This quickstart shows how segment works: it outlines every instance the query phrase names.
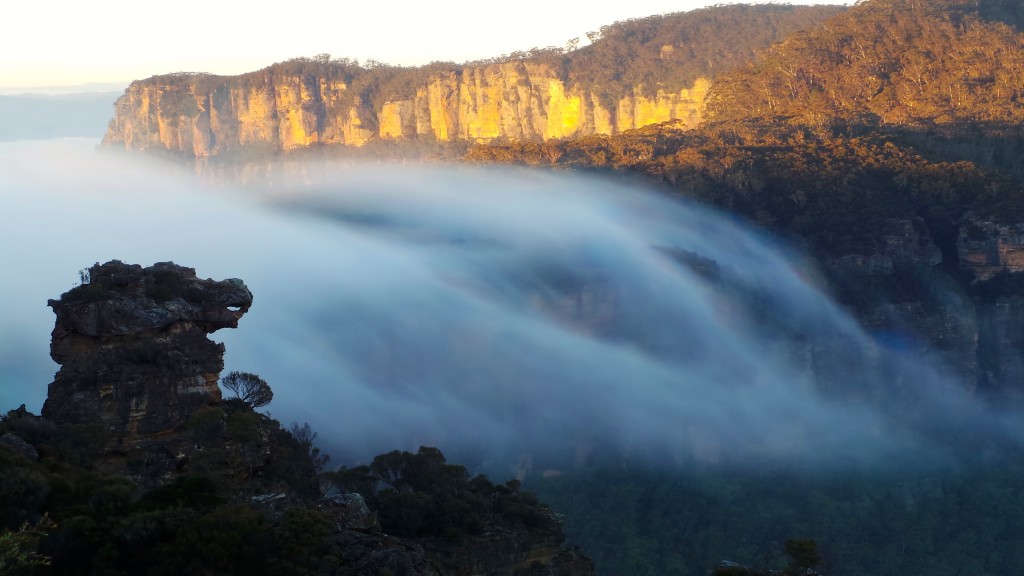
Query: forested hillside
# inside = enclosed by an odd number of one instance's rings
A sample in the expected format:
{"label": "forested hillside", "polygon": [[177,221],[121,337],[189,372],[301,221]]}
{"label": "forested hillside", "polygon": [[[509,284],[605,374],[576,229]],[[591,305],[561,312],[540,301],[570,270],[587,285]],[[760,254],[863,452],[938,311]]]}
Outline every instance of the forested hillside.
{"label": "forested hillside", "polygon": [[960,471],[884,473],[850,471],[815,476],[776,470],[740,470],[682,473],[631,465],[577,470],[564,477],[536,478],[526,484],[566,517],[566,530],[572,542],[591,552],[600,574],[645,576],[680,575],[701,576],[723,559],[747,566],[750,571],[721,571],[734,576],[761,574],[786,565],[781,553],[786,539],[807,538],[815,540],[820,560],[816,566],[820,573],[845,576],[912,575],[944,576],[1016,573],[1024,564],[1024,553],[1018,538],[1024,528],[1024,493],[1019,484],[1021,465],[974,462]]}
{"label": "forested hillside", "polygon": [[[749,221],[814,255],[833,294],[875,335],[900,334],[901,345],[939,359],[973,391],[1001,406],[1020,406],[1020,384],[1009,365],[1021,358],[1018,315],[1010,310],[1020,301],[1021,267],[1009,258],[1024,220],[1024,103],[1024,8],[1019,2],[996,0],[870,0],[760,52],[757,58],[716,77],[707,97],[707,120],[693,131],[671,122],[623,133],[549,142],[505,142],[472,146],[468,161],[587,171],[657,183],[667,194],[706,202]],[[980,444],[975,455],[958,457],[957,465],[930,470],[880,469],[831,473],[776,469],[654,469],[616,457],[617,465],[584,468],[561,475],[537,476],[526,483],[568,516],[567,531],[573,541],[592,551],[601,574],[703,574],[717,561],[730,559],[715,574],[761,574],[779,566],[783,541],[808,537],[817,541],[821,573],[849,575],[912,574],[1006,574],[1024,569],[1016,540],[1024,521],[1024,495],[1017,481],[1019,452]],[[964,358],[980,370],[962,370]]]}
{"label": "forested hillside", "polygon": [[695,130],[685,130],[671,122],[616,135],[596,135],[553,142],[506,142],[473,146],[466,155],[469,161],[605,169],[655,179],[681,195],[705,201],[790,237],[812,251],[837,256],[876,250],[884,223],[894,218],[921,217],[934,237],[941,239],[954,221],[972,214],[1010,224],[1024,217],[1021,207],[1024,100],[1024,37],[1019,28],[1022,9],[1015,3],[998,0],[875,0],[861,3],[810,31],[797,33],[761,52],[756,60],[717,77],[707,96],[708,120]]}
{"label": "forested hillside", "polygon": [[548,143],[515,143],[472,147],[466,160],[583,169],[604,169],[655,180],[687,198],[701,200],[748,219],[822,255],[866,254],[878,249],[883,239],[886,222],[894,218],[923,217],[935,236],[941,237],[945,226],[971,212],[1007,223],[1024,218],[1024,193],[1018,178],[984,169],[969,161],[931,160],[904,143],[906,138],[878,131],[824,129],[781,122],[752,120],[714,124],[691,131],[661,125],[616,136],[598,136]]}
{"label": "forested hillside", "polygon": [[795,34],[768,49],[761,60],[718,79],[707,100],[710,120],[779,116],[813,124],[827,123],[838,117],[870,125],[970,122],[995,123],[1019,123],[1024,117],[1024,35],[1020,29],[1022,9],[1019,3],[1001,0],[874,0],[862,3],[811,31]]}
{"label": "forested hillside", "polygon": [[717,6],[685,12],[617,22],[589,34],[592,44],[563,54],[570,84],[597,90],[611,101],[617,100],[638,86],[652,94],[659,89],[671,92],[690,86],[699,78],[714,78],[738,66],[752,62],[758,51],[798,31],[812,29],[826,19],[843,12],[846,8],[839,6],[746,5],[746,4]]}

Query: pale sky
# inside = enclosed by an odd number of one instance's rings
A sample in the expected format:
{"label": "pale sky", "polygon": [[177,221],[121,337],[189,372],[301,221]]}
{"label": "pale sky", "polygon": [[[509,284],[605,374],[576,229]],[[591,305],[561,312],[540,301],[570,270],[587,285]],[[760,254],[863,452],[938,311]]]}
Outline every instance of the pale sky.
{"label": "pale sky", "polygon": [[[54,0],[50,1],[16,0],[5,4],[0,29],[0,89],[130,81],[168,72],[189,71],[234,74],[255,70],[290,58],[328,53],[335,57],[370,59],[397,65],[419,65],[439,60],[460,62],[492,57],[534,47],[561,46],[576,36],[585,41],[586,33],[618,20],[682,11],[725,2],[718,0],[671,0],[585,1],[519,0],[495,2],[461,0],[417,1],[406,0],[350,2],[342,0],[307,0],[277,3],[229,0]],[[808,0],[794,3],[847,4],[841,0]]]}

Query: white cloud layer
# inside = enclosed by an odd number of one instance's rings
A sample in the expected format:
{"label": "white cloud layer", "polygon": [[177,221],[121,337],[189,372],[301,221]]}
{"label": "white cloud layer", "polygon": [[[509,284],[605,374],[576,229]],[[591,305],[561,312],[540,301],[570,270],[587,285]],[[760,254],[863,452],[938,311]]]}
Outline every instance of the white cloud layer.
{"label": "white cloud layer", "polygon": [[1010,418],[983,407],[924,361],[884,348],[815,288],[813,269],[764,237],[705,209],[660,198],[643,190],[581,177],[526,171],[413,167],[305,168],[301,185],[278,188],[272,196],[252,190],[205,186],[172,167],[95,155],[84,142],[66,141],[0,147],[0,307],[5,320],[0,337],[0,410],[25,402],[37,412],[56,367],[47,357],[53,317],[45,302],[72,287],[79,269],[112,259],[145,265],[167,260],[196,268],[200,277],[242,278],[256,296],[238,330],[215,333],[227,345],[227,369],[259,373],[276,391],[270,411],[285,423],[309,421],[337,461],[426,444],[503,461],[532,453],[539,463],[563,461],[587,445],[637,451],[679,462],[809,462],[826,466],[864,466],[923,458],[944,460],[965,428],[989,442],[1018,441]]}

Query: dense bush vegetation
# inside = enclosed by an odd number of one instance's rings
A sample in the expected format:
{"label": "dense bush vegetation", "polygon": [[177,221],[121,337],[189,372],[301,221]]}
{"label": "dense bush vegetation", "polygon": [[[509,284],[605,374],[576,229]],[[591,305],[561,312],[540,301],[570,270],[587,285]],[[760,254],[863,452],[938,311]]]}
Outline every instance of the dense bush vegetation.
{"label": "dense bush vegetation", "polygon": [[[0,445],[0,566],[5,573],[68,574],[95,574],[314,573],[332,544],[328,518],[301,505],[319,493],[309,450],[275,422],[240,402],[227,402],[227,425],[221,429],[224,415],[211,419],[209,413],[199,413],[190,423],[198,439],[208,443],[202,459],[190,463],[198,471],[146,490],[120,474],[109,474],[96,467],[96,447],[103,445],[93,427],[60,428],[19,408],[0,418],[0,436],[10,431],[38,449],[40,457],[37,463]],[[276,490],[290,494],[292,507],[280,514],[269,515],[238,498],[238,494]],[[274,456],[269,463],[257,459],[267,450]],[[296,550],[317,552],[297,555]]]}
{"label": "dense bush vegetation", "polygon": [[757,52],[797,31],[813,28],[828,18],[842,12],[846,8],[834,6],[795,6],[770,4],[718,6],[681,13],[654,16],[618,22],[591,33],[592,44],[568,54],[569,82],[599,94],[608,103],[615,102],[638,86],[650,95],[661,89],[672,92],[692,86],[697,77],[713,78],[737,66],[753,61]]}
{"label": "dense bush vegetation", "polygon": [[857,4],[846,13],[805,34],[797,34],[772,47],[760,61],[719,78],[708,97],[708,114],[713,120],[781,116],[815,124],[825,123],[838,116],[873,124],[946,123],[957,121],[1019,123],[1024,119],[1024,57],[1020,7],[1001,0],[874,0]]}
{"label": "dense bush vegetation", "polygon": [[[108,473],[96,466],[99,442],[90,427],[60,428],[19,408],[0,418],[0,437],[10,431],[37,448],[41,456],[36,462],[0,443],[0,569],[5,574],[301,574],[335,573],[342,559],[363,553],[347,549],[335,519],[317,502],[323,485],[362,494],[387,534],[421,540],[443,550],[470,537],[496,530],[556,529],[557,523],[552,513],[514,480],[497,486],[483,476],[470,477],[465,467],[449,464],[437,448],[421,447],[416,454],[396,451],[376,457],[370,465],[319,475],[326,460],[313,445],[316,435],[308,426],[292,425],[290,433],[238,398],[198,412],[186,426],[205,450],[188,465],[195,472],[179,475],[148,488],[119,473]],[[251,494],[280,496],[282,504],[261,507]]]}
{"label": "dense bush vegetation", "polygon": [[1024,187],[1018,178],[982,169],[972,162],[929,160],[901,142],[901,135],[845,127],[817,128],[780,122],[746,121],[713,124],[691,132],[660,125],[615,136],[597,135],[570,141],[484,145],[473,147],[466,156],[471,161],[610,170],[655,179],[680,195],[704,201],[783,234],[815,252],[834,255],[870,253],[877,248],[888,219],[922,217],[940,235],[942,226],[970,211],[1005,222],[1024,217]]}
{"label": "dense bush vegetation", "polygon": [[821,573],[863,576],[886,574],[951,575],[1012,573],[1024,566],[1024,550],[1019,545],[1019,535],[1024,528],[1024,490],[1018,480],[1024,469],[1019,463],[977,461],[956,470],[905,472],[872,471],[811,474],[769,470],[682,472],[627,466],[573,471],[561,477],[529,478],[528,485],[555,510],[566,515],[566,535],[594,558],[600,574],[626,574],[658,576],[666,574],[700,575],[723,559],[759,570],[788,564],[782,555],[787,538],[814,538],[821,557]]}
{"label": "dense bush vegetation", "polygon": [[382,528],[388,533],[413,538],[441,538],[456,542],[465,536],[482,534],[486,524],[497,520],[507,528],[511,526],[530,528],[550,525],[555,520],[547,508],[540,503],[532,493],[520,491],[520,482],[513,480],[496,486],[486,476],[480,475],[471,478],[464,467],[447,463],[442,453],[437,448],[421,447],[417,453],[395,451],[377,456],[369,466],[342,469],[325,476],[344,490],[362,494],[371,508],[377,511]]}

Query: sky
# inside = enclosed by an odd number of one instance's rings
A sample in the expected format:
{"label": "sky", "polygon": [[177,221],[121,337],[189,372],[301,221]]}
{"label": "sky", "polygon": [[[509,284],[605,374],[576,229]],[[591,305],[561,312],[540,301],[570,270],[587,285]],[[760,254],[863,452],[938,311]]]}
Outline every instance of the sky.
{"label": "sky", "polygon": [[[220,0],[173,0],[165,2],[139,2],[135,0],[56,0],[49,2],[14,2],[4,8],[4,17],[0,23],[0,89],[78,85],[92,83],[125,83],[154,75],[180,71],[238,74],[291,58],[321,54],[411,66],[437,61],[463,62],[497,56],[534,47],[561,46],[576,36],[585,41],[586,33],[620,20],[690,10],[713,4],[730,3],[719,0],[634,0],[627,2],[556,2],[533,0],[497,3],[464,0],[375,2],[345,2],[321,0],[277,4]],[[848,4],[839,0],[794,3]]]}

